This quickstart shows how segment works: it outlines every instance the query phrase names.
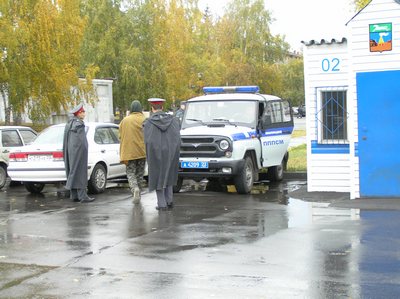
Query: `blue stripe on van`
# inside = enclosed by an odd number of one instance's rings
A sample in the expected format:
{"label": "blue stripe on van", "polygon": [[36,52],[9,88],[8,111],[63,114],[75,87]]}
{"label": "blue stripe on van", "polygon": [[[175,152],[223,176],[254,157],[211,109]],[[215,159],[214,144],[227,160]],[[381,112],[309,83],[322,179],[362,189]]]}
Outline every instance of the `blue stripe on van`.
{"label": "blue stripe on van", "polygon": [[[240,133],[232,134],[231,137],[234,141],[243,140],[254,138],[255,138],[256,134],[256,131],[251,131],[244,133]],[[255,137],[252,137],[253,136]]]}
{"label": "blue stripe on van", "polygon": [[[293,127],[285,127],[283,128],[277,128],[269,129],[264,132],[262,132],[262,137],[272,136],[289,135],[293,132]],[[240,140],[244,140],[254,138],[258,135],[256,131],[247,131],[249,132],[232,134],[231,136],[234,141]]]}

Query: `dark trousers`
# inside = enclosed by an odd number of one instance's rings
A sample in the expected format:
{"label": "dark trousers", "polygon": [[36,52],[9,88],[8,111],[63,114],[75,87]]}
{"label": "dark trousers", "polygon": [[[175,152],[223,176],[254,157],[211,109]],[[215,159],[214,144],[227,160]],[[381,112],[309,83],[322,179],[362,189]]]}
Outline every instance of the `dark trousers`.
{"label": "dark trousers", "polygon": [[169,205],[173,203],[173,187],[171,186],[167,186],[167,187],[160,190],[156,190],[157,199],[157,203],[158,207],[167,207],[167,205]]}
{"label": "dark trousers", "polygon": [[70,192],[70,198],[74,200],[76,199],[80,200],[87,199],[88,197],[86,189],[71,189]]}

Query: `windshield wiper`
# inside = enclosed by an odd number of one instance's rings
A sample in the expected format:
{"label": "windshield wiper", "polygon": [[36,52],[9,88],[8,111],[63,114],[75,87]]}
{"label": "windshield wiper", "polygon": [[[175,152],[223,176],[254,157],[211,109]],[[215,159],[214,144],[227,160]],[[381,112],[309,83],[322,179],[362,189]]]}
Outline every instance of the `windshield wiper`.
{"label": "windshield wiper", "polygon": [[230,125],[237,126],[237,124],[233,122],[231,122],[227,119],[225,118],[214,118],[213,121],[219,121],[226,122]]}
{"label": "windshield wiper", "polygon": [[200,122],[198,123],[201,123],[202,125],[206,125],[202,120],[198,119],[189,118],[185,120]]}

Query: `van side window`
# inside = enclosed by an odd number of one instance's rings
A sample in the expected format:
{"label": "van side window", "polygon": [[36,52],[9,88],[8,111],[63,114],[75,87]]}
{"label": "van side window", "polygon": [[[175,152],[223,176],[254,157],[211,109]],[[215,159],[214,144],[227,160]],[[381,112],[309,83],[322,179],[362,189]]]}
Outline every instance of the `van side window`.
{"label": "van side window", "polygon": [[288,126],[293,125],[292,122],[291,108],[289,102],[285,100],[277,100],[266,103],[263,116],[260,123],[262,129],[266,129],[267,127],[271,127]]}
{"label": "van side window", "polygon": [[284,121],[283,120],[283,116],[281,102],[276,101],[271,103],[272,105],[272,123],[276,123]]}
{"label": "van side window", "polygon": [[258,117],[259,118],[263,115],[265,107],[265,104],[263,102],[259,102],[259,106]]}
{"label": "van side window", "polygon": [[271,114],[271,120],[273,125],[275,123],[290,122],[292,119],[289,102],[285,100],[281,101],[275,101],[267,104],[272,106],[270,108]]}
{"label": "van side window", "polygon": [[262,117],[264,124],[265,125],[263,126],[272,124],[272,107],[270,103],[267,103],[265,107],[264,114]]}
{"label": "van side window", "polygon": [[284,111],[283,117],[283,121],[286,122],[292,121],[291,120],[291,109],[290,105],[288,101],[284,101],[282,102],[283,108],[283,113]]}

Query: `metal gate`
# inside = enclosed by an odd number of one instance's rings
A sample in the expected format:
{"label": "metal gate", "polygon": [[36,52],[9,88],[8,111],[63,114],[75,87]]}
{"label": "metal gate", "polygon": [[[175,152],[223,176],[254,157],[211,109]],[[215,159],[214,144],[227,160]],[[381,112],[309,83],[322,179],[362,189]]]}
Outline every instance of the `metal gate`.
{"label": "metal gate", "polygon": [[400,71],[384,71],[382,72],[375,72],[357,73],[358,119],[358,132],[359,138],[358,147],[360,178],[360,193],[361,197],[400,197],[400,96]]}

